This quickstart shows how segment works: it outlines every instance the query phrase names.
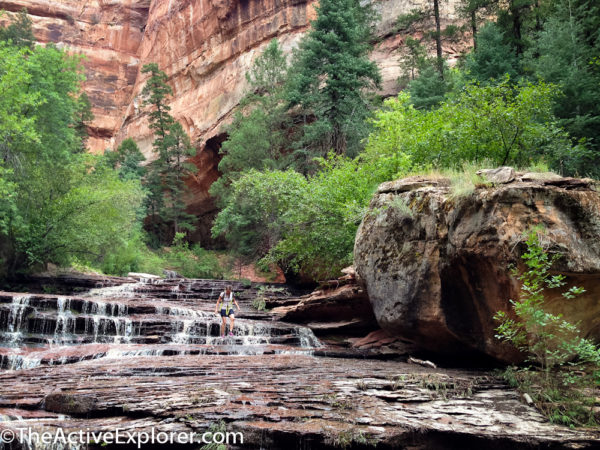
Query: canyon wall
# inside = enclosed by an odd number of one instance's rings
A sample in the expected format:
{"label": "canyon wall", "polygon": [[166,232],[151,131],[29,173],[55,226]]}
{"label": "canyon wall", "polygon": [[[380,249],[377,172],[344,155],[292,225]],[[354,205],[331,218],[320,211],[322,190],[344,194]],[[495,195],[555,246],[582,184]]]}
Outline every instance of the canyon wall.
{"label": "canyon wall", "polygon": [[33,23],[34,34],[40,43],[52,42],[72,52],[84,55],[84,63],[87,80],[84,86],[92,104],[95,118],[89,127],[90,137],[88,144],[92,151],[97,152],[112,147],[114,135],[121,125],[124,111],[131,99],[132,90],[138,76],[139,66],[138,50],[143,38],[151,0],[88,1],[68,0],[49,1],[45,0],[26,1],[22,0],[0,1],[0,8],[10,13],[27,8]]}
{"label": "canyon wall", "polygon": [[[295,47],[315,16],[314,0],[62,0],[11,0],[0,2],[0,8],[13,13],[27,7],[34,24],[34,34],[40,43],[54,42],[74,53],[83,53],[87,79],[84,87],[90,98],[95,118],[90,125],[89,150],[96,152],[115,147],[126,137],[134,138],[148,159],[152,159],[151,145],[152,139],[140,94],[147,77],[139,72],[144,63],[155,62],[167,73],[174,95],[170,105],[174,117],[184,126],[198,150],[192,160],[199,169],[188,181],[190,189],[187,201],[190,212],[200,216],[198,232],[191,238],[198,241],[207,240],[214,207],[207,190],[218,177],[219,147],[225,136],[223,129],[243,95],[246,84],[245,75],[254,59],[271,39],[278,38],[285,51],[289,52]],[[399,15],[429,4],[427,0],[373,0],[381,18],[377,30],[379,40],[371,56],[381,68],[383,80],[382,94],[386,96],[397,94],[397,80],[400,75],[399,51],[406,36],[395,32],[396,20]],[[443,23],[452,23],[458,20],[455,8],[459,0],[450,0],[440,4]],[[468,45],[464,42],[445,45],[444,51],[451,61]]]}

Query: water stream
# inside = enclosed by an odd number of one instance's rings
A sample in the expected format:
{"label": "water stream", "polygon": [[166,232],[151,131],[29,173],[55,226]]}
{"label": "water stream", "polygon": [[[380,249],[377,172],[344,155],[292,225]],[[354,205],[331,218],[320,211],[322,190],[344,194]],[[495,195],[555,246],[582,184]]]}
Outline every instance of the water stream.
{"label": "water stream", "polygon": [[121,358],[131,356],[160,356],[178,354],[224,354],[247,355],[262,354],[266,351],[273,353],[299,353],[309,354],[321,344],[309,328],[274,321],[266,313],[260,320],[244,317],[244,313],[257,314],[251,306],[252,294],[238,297],[243,312],[240,318],[236,318],[233,336],[221,337],[221,318],[214,313],[214,303],[226,282],[219,280],[177,280],[141,279],[134,283],[93,289],[81,296],[65,296],[3,293],[0,297],[0,370],[23,370],[45,365],[73,364],[87,359],[106,358]]}

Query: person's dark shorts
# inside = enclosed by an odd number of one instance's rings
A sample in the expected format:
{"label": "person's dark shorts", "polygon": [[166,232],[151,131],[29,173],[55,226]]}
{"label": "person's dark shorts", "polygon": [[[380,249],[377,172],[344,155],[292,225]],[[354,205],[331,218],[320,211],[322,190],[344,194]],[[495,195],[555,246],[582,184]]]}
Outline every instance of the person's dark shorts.
{"label": "person's dark shorts", "polygon": [[221,317],[227,317],[233,315],[234,315],[234,311],[233,308],[229,311],[228,315],[226,309],[221,309],[220,313]]}

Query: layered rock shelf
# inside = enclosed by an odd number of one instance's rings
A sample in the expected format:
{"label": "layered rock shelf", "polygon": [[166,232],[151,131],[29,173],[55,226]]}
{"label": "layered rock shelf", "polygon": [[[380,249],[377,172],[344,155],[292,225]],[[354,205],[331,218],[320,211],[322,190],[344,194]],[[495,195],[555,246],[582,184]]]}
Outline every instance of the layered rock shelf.
{"label": "layered rock shelf", "polygon": [[[475,448],[593,448],[600,436],[597,432],[567,429],[547,423],[535,410],[522,402],[519,395],[489,372],[426,368],[396,360],[364,359],[363,354],[349,350],[343,353],[320,342],[309,328],[281,321],[281,312],[257,311],[251,306],[257,295],[264,295],[265,287],[235,284],[242,312],[236,320],[235,337],[219,337],[220,318],[214,314],[214,301],[227,281],[137,279],[106,280],[106,286],[71,295],[0,292],[0,432],[8,430],[16,435],[24,428],[37,432],[125,432],[181,432],[201,434],[216,427],[243,434],[243,441],[228,448],[412,448],[416,449]],[[312,320],[306,306],[315,301],[320,309],[327,303],[319,294],[295,298],[281,288],[271,289],[271,296],[280,296],[280,303],[302,305],[296,311],[302,321]],[[64,448],[39,441],[0,443],[0,449],[45,449]],[[376,332],[363,339],[364,343],[383,340]],[[175,446],[200,448],[201,443]],[[87,448],[105,447],[98,441]],[[343,296],[340,292],[333,300],[341,303]],[[79,443],[68,448],[86,448]]]}

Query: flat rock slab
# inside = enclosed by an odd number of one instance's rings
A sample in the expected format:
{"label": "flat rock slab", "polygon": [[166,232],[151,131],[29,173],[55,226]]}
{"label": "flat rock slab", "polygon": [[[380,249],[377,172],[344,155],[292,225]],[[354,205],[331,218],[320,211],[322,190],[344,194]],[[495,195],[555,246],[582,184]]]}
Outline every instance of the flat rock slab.
{"label": "flat rock slab", "polygon": [[16,429],[20,428],[107,431],[116,428],[139,431],[194,431],[200,433],[222,420],[227,423],[227,430],[244,433],[244,448],[311,448],[351,446],[368,443],[381,448],[483,448],[594,448],[600,438],[599,432],[571,429],[550,424],[537,412],[520,401],[519,395],[490,374],[482,372],[432,369],[402,363],[352,359],[320,358],[304,355],[272,354],[247,356],[189,355],[111,358],[83,361],[76,364],[0,373],[0,429]]}

